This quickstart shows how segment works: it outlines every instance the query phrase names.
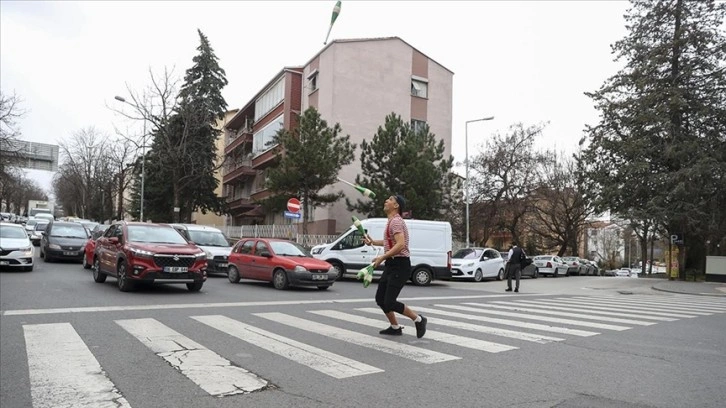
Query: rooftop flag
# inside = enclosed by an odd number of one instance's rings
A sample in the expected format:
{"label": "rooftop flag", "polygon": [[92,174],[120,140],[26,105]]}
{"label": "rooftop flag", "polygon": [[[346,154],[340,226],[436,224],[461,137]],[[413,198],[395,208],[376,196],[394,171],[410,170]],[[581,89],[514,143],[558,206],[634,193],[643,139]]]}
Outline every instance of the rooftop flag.
{"label": "rooftop flag", "polygon": [[332,13],[330,26],[324,42],[324,45],[326,45],[331,31],[334,23],[340,13],[341,7],[341,2],[342,1],[338,0],[335,5]]}

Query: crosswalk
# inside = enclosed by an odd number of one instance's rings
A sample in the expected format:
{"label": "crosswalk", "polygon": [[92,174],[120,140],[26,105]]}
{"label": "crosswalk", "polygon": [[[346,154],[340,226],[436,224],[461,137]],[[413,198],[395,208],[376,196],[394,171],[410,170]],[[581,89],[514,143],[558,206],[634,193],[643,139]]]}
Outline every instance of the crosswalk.
{"label": "crosswalk", "polygon": [[[249,344],[257,353],[268,353],[335,379],[381,374],[387,368],[380,363],[389,359],[404,359],[416,364],[435,365],[462,359],[467,352],[494,353],[515,352],[522,347],[538,347],[601,334],[643,329],[654,325],[726,313],[726,299],[681,295],[664,298],[646,295],[615,296],[601,295],[539,298],[509,297],[501,300],[445,302],[437,299],[423,305],[411,304],[414,309],[428,317],[429,325],[424,340],[412,341],[411,327],[403,337],[383,337],[376,332],[386,325],[379,309],[371,307],[348,308],[344,311],[331,309],[329,305],[309,305],[307,310],[297,310],[293,313],[270,312],[235,314],[235,318],[217,314],[197,314],[187,317],[219,334]],[[23,324],[33,407],[131,407],[122,390],[117,387],[71,323]],[[116,328],[127,335],[124,341],[137,341],[147,348],[151,357],[161,359],[173,370],[211,396],[222,397],[262,391],[271,386],[264,372],[255,373],[241,366],[229,350],[212,349],[194,340],[195,333],[182,333],[180,327],[188,328],[189,324],[152,318],[114,319]],[[331,351],[332,342],[369,349],[358,357],[380,352],[387,359],[374,358],[364,361]],[[296,339],[288,333],[299,333]],[[310,335],[318,339],[310,343]]]}

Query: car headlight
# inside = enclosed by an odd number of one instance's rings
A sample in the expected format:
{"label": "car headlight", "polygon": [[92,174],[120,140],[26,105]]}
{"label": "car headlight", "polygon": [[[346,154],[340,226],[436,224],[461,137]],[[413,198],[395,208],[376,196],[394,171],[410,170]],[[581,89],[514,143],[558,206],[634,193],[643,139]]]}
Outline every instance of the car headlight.
{"label": "car headlight", "polygon": [[59,245],[55,244],[49,244],[49,248],[52,249],[59,250],[62,248]]}
{"label": "car headlight", "polygon": [[307,269],[303,266],[299,265],[294,267],[294,272],[298,273],[307,272]]}
{"label": "car headlight", "polygon": [[141,249],[139,249],[133,248],[135,249],[130,249],[130,250],[135,256],[149,258],[153,258],[154,254],[153,252]]}
{"label": "car headlight", "polygon": [[206,260],[207,258],[207,253],[205,252],[201,252],[196,254],[195,255],[197,260]]}
{"label": "car headlight", "polygon": [[206,256],[207,259],[212,259],[214,258],[213,254],[209,251],[208,250],[204,250],[204,252]]}
{"label": "car headlight", "polygon": [[322,246],[321,248],[314,248],[311,250],[311,254],[320,254],[323,250]]}
{"label": "car headlight", "polygon": [[32,256],[33,254],[33,247],[31,246],[32,247],[27,247],[20,250],[22,251],[24,256]]}
{"label": "car headlight", "polygon": [[475,263],[473,262],[469,262],[463,265],[465,267],[473,267]]}

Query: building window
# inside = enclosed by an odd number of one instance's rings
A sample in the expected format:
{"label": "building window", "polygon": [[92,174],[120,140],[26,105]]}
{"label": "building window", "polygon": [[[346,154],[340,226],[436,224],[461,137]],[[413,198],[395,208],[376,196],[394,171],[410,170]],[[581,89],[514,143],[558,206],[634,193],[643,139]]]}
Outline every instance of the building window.
{"label": "building window", "polygon": [[256,121],[262,117],[279,104],[284,98],[284,78],[282,78],[278,81],[256,100],[255,105],[255,113],[254,120]]}
{"label": "building window", "polygon": [[426,125],[426,122],[421,120],[412,119],[411,122],[411,127],[414,132],[417,133],[424,130]]}
{"label": "building window", "polygon": [[272,140],[278,131],[283,128],[284,122],[283,115],[280,115],[266,126],[253,135],[253,154],[256,155],[267,150],[272,147]]}
{"label": "building window", "polygon": [[317,81],[318,83],[318,73],[317,69],[310,73],[307,78],[308,82],[308,93],[312,93],[318,89]]}
{"label": "building window", "polygon": [[411,79],[411,95],[424,98],[427,98],[428,94],[428,84],[425,80],[415,79]]}

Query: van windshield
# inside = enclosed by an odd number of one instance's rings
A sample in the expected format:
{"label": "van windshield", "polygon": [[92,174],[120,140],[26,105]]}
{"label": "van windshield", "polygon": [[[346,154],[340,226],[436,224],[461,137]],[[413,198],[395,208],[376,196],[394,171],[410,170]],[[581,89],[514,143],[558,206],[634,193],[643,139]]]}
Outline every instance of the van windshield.
{"label": "van windshield", "polygon": [[227,240],[224,235],[220,232],[216,231],[207,231],[187,230],[191,241],[192,241],[197,245],[203,246],[220,247],[228,247],[230,246]]}

